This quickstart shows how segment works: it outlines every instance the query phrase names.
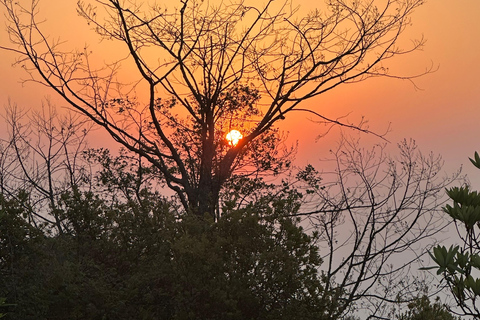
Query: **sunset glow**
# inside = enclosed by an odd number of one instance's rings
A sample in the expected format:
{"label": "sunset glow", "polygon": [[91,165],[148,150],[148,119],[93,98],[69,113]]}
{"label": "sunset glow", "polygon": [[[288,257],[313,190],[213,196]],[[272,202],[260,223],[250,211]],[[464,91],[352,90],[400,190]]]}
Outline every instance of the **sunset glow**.
{"label": "sunset glow", "polygon": [[243,137],[243,136],[239,131],[235,130],[231,130],[226,136],[226,140],[227,140],[229,145],[235,147],[238,143]]}

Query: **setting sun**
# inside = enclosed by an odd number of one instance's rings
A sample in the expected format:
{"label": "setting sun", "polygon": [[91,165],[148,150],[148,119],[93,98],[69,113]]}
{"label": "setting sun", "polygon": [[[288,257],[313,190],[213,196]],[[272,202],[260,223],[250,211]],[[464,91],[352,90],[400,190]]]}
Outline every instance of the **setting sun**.
{"label": "setting sun", "polygon": [[228,141],[228,144],[234,147],[238,144],[239,140],[243,138],[243,136],[239,131],[235,130],[231,130],[226,136],[226,140]]}

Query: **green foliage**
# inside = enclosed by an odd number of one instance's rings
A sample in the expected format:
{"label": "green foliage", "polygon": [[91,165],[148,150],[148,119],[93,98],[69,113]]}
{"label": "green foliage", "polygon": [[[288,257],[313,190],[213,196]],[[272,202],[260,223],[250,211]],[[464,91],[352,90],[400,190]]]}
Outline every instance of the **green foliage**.
{"label": "green foliage", "polygon": [[470,158],[469,159],[474,166],[480,169],[480,157],[478,153],[479,152],[475,152],[474,157],[474,159]]}
{"label": "green foliage", "polygon": [[[178,319],[200,318],[205,319],[295,319],[312,318],[321,319],[324,308],[322,302],[322,285],[318,275],[317,268],[321,261],[312,238],[308,236],[290,219],[282,219],[268,222],[260,218],[256,212],[248,209],[228,212],[217,224],[202,223],[196,218],[190,218],[183,222],[183,233],[175,244],[173,252],[175,263],[175,277],[179,281],[175,284],[179,290],[174,300],[182,306]],[[188,292],[181,289],[189,286]]]}
{"label": "green foliage", "polygon": [[0,298],[0,318],[1,318],[5,317],[8,311],[7,309],[11,306],[13,306],[13,305],[6,303],[6,298]]}
{"label": "green foliage", "polygon": [[[325,184],[322,175],[311,166],[275,184],[261,176],[233,175],[221,191],[215,216],[190,214],[177,202],[166,197],[159,191],[165,181],[158,178],[158,170],[144,163],[143,157],[134,156],[123,150],[115,158],[106,150],[89,150],[85,155],[94,174],[80,184],[57,191],[52,199],[55,203],[40,212],[47,217],[55,216],[55,228],[39,225],[29,204],[36,198],[24,190],[5,196],[2,214],[2,249],[0,295],[17,306],[8,319],[291,319],[355,319],[360,308],[379,317],[389,312],[388,296],[372,303],[369,288],[403,291],[411,282],[395,274],[400,281],[386,283],[377,276],[388,270],[382,269],[385,260],[374,261],[380,256],[396,252],[396,242],[405,247],[416,242],[410,239],[407,245],[402,238],[392,238],[392,233],[381,233],[395,218],[395,235],[399,227],[410,229],[402,214],[406,208],[396,207],[393,213],[389,212],[391,192],[386,199],[372,198],[370,205],[366,194],[376,194],[376,178],[370,178],[369,171],[379,172],[382,159],[375,163],[366,161],[368,169],[358,167],[360,156],[344,159],[339,170],[341,183],[354,178],[357,173],[366,174],[365,190],[358,184],[355,190],[346,185],[347,195],[337,198]],[[432,188],[438,168],[436,161],[423,163],[421,158],[410,158],[400,164],[406,170],[404,176],[398,174],[394,165],[384,173],[395,181],[416,181],[411,198],[401,200],[409,210],[421,213],[426,209],[410,208],[444,188],[444,181]],[[455,270],[451,262],[462,254],[460,267],[465,266],[472,257],[457,249],[451,254],[445,248],[434,251],[438,261],[442,261],[446,270]],[[307,216],[298,210],[314,196],[326,197],[319,203],[328,205]],[[346,242],[338,240],[347,229],[349,216],[359,228],[349,239],[355,239],[351,252]],[[322,266],[319,249],[324,247],[343,256],[335,259],[333,253],[323,252],[326,268]],[[361,230],[378,230],[380,240],[373,239]],[[468,278],[463,284],[476,290],[477,281]],[[342,214],[345,203],[354,214]],[[367,160],[376,161],[375,153],[367,154]],[[425,167],[431,168],[432,175],[424,175]],[[402,194],[411,194],[398,185]],[[394,240],[386,247],[384,239]],[[342,266],[332,268],[341,259]],[[374,314],[383,305],[384,310]]]}
{"label": "green foliage", "polygon": [[56,209],[64,227],[63,235],[33,227],[26,219],[25,209],[19,201],[2,199],[0,233],[2,256],[1,262],[0,295],[16,305],[14,312],[7,315],[6,319],[36,320],[41,319],[276,319],[330,319],[325,310],[335,304],[324,290],[324,284],[318,271],[321,261],[318,251],[316,234],[307,234],[294,218],[289,218],[287,214],[298,209],[298,195],[290,190],[276,194],[276,190],[267,188],[260,200],[238,208],[226,206],[217,222],[191,215],[178,215],[175,206],[148,188],[137,187],[138,171],[117,169],[130,167],[132,159],[107,159],[110,155],[104,155],[102,166],[93,189],[65,191],[59,196]]}
{"label": "green foliage", "polygon": [[456,187],[447,190],[447,194],[453,201],[453,207],[448,204],[444,207],[444,211],[451,217],[455,220],[459,221],[463,223],[467,231],[469,231],[477,225],[480,221],[480,195],[476,191],[470,192],[468,185],[460,188]]}
{"label": "green foliage", "polygon": [[432,304],[429,298],[426,295],[419,297],[407,305],[409,310],[395,317],[398,320],[456,320],[456,319],[460,320],[460,318],[453,315],[447,310],[445,306],[441,304],[439,298],[437,297],[436,301]]}
{"label": "green foliage", "polygon": [[458,266],[458,262],[454,259],[457,258],[462,257],[461,261],[464,261],[462,254],[458,252],[459,248],[458,246],[455,247],[451,246],[448,250],[443,246],[438,246],[433,248],[433,256],[430,252],[431,259],[439,266],[437,267],[422,268],[426,270],[431,269],[437,269],[437,276],[447,271],[451,273],[457,272],[464,273]]}
{"label": "green foliage", "polygon": [[[433,249],[433,254],[429,253],[437,266],[425,268],[423,269],[436,269],[438,275],[442,275],[443,279],[449,288],[458,305],[462,310],[465,315],[480,317],[480,306],[477,304],[480,297],[480,280],[477,276],[480,269],[480,245],[478,241],[480,228],[480,194],[476,191],[471,191],[467,185],[460,187],[454,187],[447,190],[447,194],[454,203],[445,205],[443,209],[453,220],[456,225],[463,243],[461,245],[451,246],[448,250],[443,246],[438,246]],[[480,169],[480,157],[476,151],[474,159],[469,158],[473,165]]]}
{"label": "green foliage", "polygon": [[[19,195],[17,200],[7,199],[0,193],[0,253],[1,273],[7,273],[15,268],[17,262],[32,253],[32,248],[30,245],[39,241],[42,235],[42,230],[30,224],[27,219],[29,217],[27,208],[22,201],[23,197]],[[22,195],[25,192],[21,191]]]}

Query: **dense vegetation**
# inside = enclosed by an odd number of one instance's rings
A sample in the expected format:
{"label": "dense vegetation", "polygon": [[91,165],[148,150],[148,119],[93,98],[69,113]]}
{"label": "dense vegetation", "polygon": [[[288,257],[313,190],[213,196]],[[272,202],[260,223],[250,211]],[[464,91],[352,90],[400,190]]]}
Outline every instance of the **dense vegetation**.
{"label": "dense vegetation", "polygon": [[[218,218],[188,214],[175,199],[165,196],[155,168],[144,163],[136,156],[127,152],[114,156],[107,150],[84,149],[77,144],[84,140],[73,139],[57,150],[76,150],[76,156],[67,151],[62,157],[39,161],[29,167],[29,160],[15,149],[30,155],[34,150],[20,141],[4,144],[2,171],[3,182],[0,200],[0,295],[8,303],[0,309],[9,319],[350,319],[355,311],[393,317],[390,297],[395,297],[400,305],[410,301],[424,290],[423,284],[408,274],[412,261],[392,270],[389,262],[390,256],[435,234],[440,226],[436,220],[431,220],[418,232],[418,219],[437,219],[435,200],[437,195],[450,180],[436,179],[438,161],[427,161],[409,144],[401,144],[400,166],[363,149],[355,149],[355,144],[341,146],[338,152],[339,174],[337,183],[326,183],[311,165],[278,184],[266,183],[264,179],[232,179],[222,197]],[[338,185],[350,188],[349,198],[338,192]],[[382,193],[388,178],[395,182],[386,194]],[[368,184],[352,186],[351,181],[368,179]],[[355,235],[355,241],[337,241],[346,235]],[[77,167],[73,170],[66,160],[75,158]],[[59,170],[49,177],[49,166]],[[343,259],[337,258],[336,250],[342,251]],[[376,173],[385,169],[384,179]],[[429,205],[417,206],[418,200]],[[384,296],[371,297],[383,292]],[[45,192],[50,185],[52,192]],[[387,237],[391,244],[385,245]]]}
{"label": "dense vegetation", "polygon": [[27,193],[19,194],[17,200],[0,197],[0,267],[1,273],[0,294],[16,306],[12,307],[12,319],[254,319],[329,319],[328,314],[336,305],[323,290],[321,274],[317,269],[321,264],[315,234],[308,235],[290,214],[294,200],[285,200],[282,194],[275,196],[270,194],[256,203],[240,209],[225,208],[222,219],[217,223],[194,216],[177,217],[176,211],[166,199],[146,189],[139,190],[135,199],[122,197],[117,190],[133,191],[132,184],[119,185],[105,176],[114,173],[103,170],[98,182],[111,192],[100,192],[73,190],[60,195],[57,208],[64,230],[63,234],[55,233],[47,224],[35,228],[28,220]]}

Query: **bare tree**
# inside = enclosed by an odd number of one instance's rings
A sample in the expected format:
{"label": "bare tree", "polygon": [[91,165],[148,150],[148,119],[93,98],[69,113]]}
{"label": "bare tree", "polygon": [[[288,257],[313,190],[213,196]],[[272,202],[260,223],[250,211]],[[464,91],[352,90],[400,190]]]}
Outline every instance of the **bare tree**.
{"label": "bare tree", "polygon": [[[303,102],[345,83],[352,83],[378,76],[390,76],[383,62],[397,55],[407,53],[422,46],[423,40],[413,42],[412,48],[400,49],[396,44],[409,23],[412,12],[422,4],[423,0],[397,0],[377,1],[328,0],[322,10],[313,10],[302,18],[289,0],[279,3],[269,0],[263,5],[240,1],[215,4],[193,0],[179,1],[178,7],[168,8],[154,2],[150,5],[121,0],[79,1],[78,11],[102,39],[120,42],[126,47],[127,59],[135,64],[138,74],[127,83],[117,77],[123,59],[98,67],[94,67],[89,49],[77,51],[64,51],[62,42],[51,41],[43,32],[37,20],[39,0],[2,0],[9,23],[8,28],[12,45],[1,47],[19,54],[18,63],[26,69],[32,80],[52,88],[72,107],[102,127],[119,143],[147,159],[161,171],[169,187],[175,191],[186,209],[197,214],[213,213],[222,187],[249,152],[261,136],[268,135],[274,124],[292,111],[299,110]],[[223,138],[230,129],[243,125],[243,139],[235,146],[229,146]],[[143,102],[134,95],[137,90],[144,90],[148,98]],[[316,112],[325,120],[335,122]]]}
{"label": "bare tree", "polygon": [[[266,217],[287,215],[297,219],[302,226],[316,237],[319,250],[323,262],[319,269],[325,281],[324,296],[325,313],[329,319],[342,319],[348,315],[352,316],[357,312],[364,319],[392,319],[395,315],[395,310],[415,300],[419,294],[436,295],[438,291],[432,290],[430,284],[436,281],[428,275],[418,272],[424,256],[440,239],[449,222],[444,216],[440,205],[446,201],[444,189],[459,178],[459,172],[447,176],[442,170],[443,163],[442,158],[433,154],[424,155],[418,150],[414,141],[402,141],[392,153],[387,152],[387,144],[378,144],[371,147],[361,147],[359,139],[342,137],[337,148],[331,150],[331,157],[324,160],[321,172],[309,165],[292,176],[283,179],[281,184],[268,183],[265,179],[231,179],[227,184],[230,192],[222,193],[222,200],[226,207],[239,208],[253,206],[260,212],[267,212]],[[275,206],[269,206],[273,199],[278,200]]]}
{"label": "bare tree", "polygon": [[50,102],[46,101],[39,112],[28,113],[11,103],[7,106],[5,118],[9,135],[8,139],[0,140],[1,152],[0,161],[1,193],[6,196],[15,198],[26,207],[29,214],[28,221],[33,225],[38,227],[46,225],[53,228],[59,233],[63,232],[62,218],[58,206],[58,200],[61,193],[88,185],[89,176],[88,167],[82,154],[86,147],[86,136],[91,127],[87,125],[77,116],[68,115],[59,116]]}
{"label": "bare tree", "polygon": [[320,237],[319,246],[324,262],[322,266],[327,285],[325,290],[337,294],[332,299],[341,301],[340,308],[331,311],[343,313],[359,309],[371,319],[391,319],[391,303],[407,302],[425,289],[425,285],[416,272],[421,265],[420,260],[435,244],[435,235],[444,230],[448,222],[444,218],[440,208],[445,199],[444,190],[459,175],[445,176],[441,171],[443,163],[441,158],[432,154],[426,156],[419,152],[413,141],[404,141],[398,145],[399,155],[395,157],[387,155],[384,145],[378,145],[370,149],[361,148],[357,140],[343,139],[338,149],[331,151],[335,171],[319,173],[310,167],[300,173],[299,177],[308,183],[307,194],[312,195],[306,202],[314,205],[309,211],[305,206],[298,216],[304,216]]}

